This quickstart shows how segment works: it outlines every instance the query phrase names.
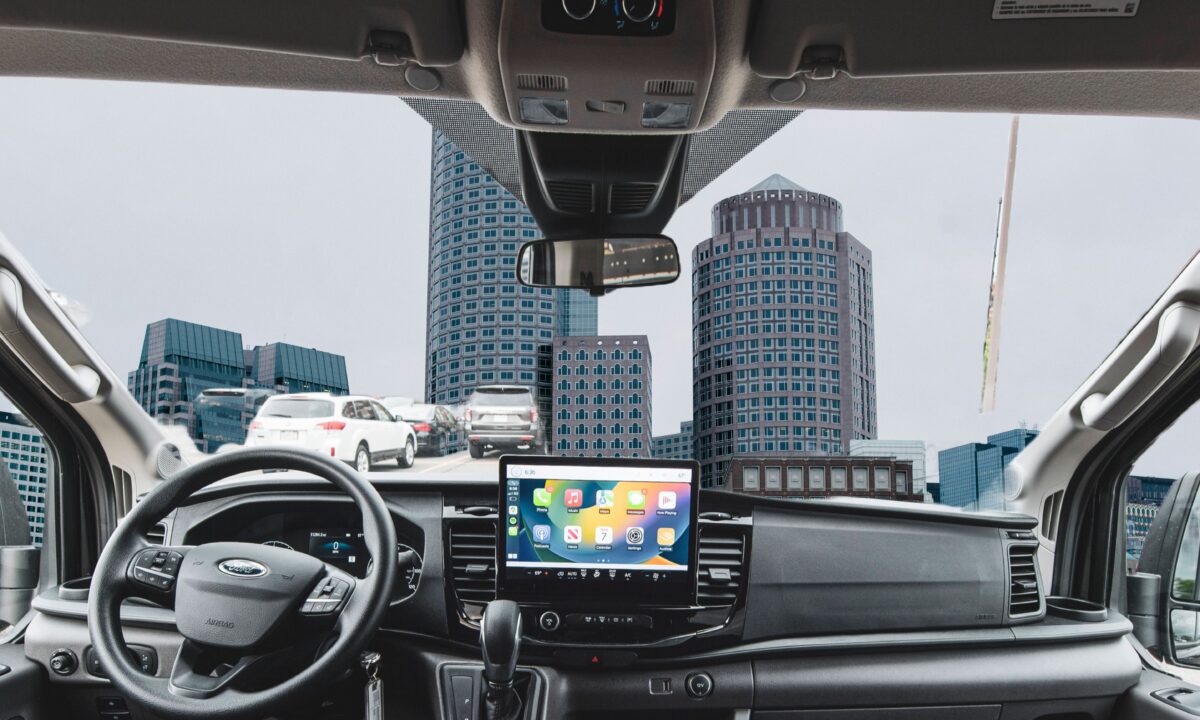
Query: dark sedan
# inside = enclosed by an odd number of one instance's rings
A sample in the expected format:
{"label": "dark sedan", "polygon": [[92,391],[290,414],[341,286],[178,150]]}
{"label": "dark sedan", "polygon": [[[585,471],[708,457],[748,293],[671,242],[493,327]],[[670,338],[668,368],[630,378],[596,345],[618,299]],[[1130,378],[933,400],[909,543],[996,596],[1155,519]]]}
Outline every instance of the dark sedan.
{"label": "dark sedan", "polygon": [[417,435],[418,452],[422,454],[441,456],[454,451],[457,440],[458,423],[444,406],[429,404],[413,404],[393,408],[392,413],[398,418],[410,423]]}

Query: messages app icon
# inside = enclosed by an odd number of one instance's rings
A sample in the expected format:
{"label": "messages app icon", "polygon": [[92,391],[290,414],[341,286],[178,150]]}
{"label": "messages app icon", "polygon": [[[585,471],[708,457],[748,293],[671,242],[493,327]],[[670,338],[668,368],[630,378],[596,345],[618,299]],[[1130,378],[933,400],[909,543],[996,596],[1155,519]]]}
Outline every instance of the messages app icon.
{"label": "messages app icon", "polygon": [[546,488],[535,488],[533,492],[533,504],[538,507],[548,507],[551,505],[552,497],[552,491]]}
{"label": "messages app icon", "polygon": [[627,493],[627,508],[633,510],[645,509],[646,497],[645,492],[638,490],[632,490]]}

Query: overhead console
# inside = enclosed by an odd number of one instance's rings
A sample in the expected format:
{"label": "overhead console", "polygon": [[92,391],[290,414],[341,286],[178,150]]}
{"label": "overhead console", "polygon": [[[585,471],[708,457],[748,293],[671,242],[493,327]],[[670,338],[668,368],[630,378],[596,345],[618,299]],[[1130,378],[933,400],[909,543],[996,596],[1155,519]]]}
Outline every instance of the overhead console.
{"label": "overhead console", "polygon": [[510,123],[519,128],[565,131],[650,132],[684,132],[699,128],[713,78],[717,47],[714,3],[673,0],[541,0],[537,2],[507,0],[503,3],[498,38],[499,67]]}

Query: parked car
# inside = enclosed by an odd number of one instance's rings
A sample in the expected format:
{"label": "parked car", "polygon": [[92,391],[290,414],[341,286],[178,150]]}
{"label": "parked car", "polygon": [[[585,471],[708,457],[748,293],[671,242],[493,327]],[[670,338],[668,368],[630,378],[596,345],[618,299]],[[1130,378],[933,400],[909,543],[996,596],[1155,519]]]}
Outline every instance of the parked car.
{"label": "parked car", "polygon": [[529,387],[510,385],[490,385],[477,387],[469,398],[465,414],[465,426],[471,458],[480,458],[489,449],[509,449],[545,453],[545,437],[539,418],[536,398]]}
{"label": "parked car", "polygon": [[305,447],[349,463],[361,472],[368,472],[377,464],[394,458],[401,469],[411,467],[416,454],[417,440],[415,431],[407,422],[397,421],[383,405],[372,398],[360,396],[336,396],[325,393],[306,393],[275,396],[267,399],[250,425],[246,446],[283,445]]}
{"label": "parked car", "polygon": [[439,405],[416,403],[389,408],[395,417],[404,421],[411,425],[416,434],[419,453],[441,456],[452,450],[452,436],[458,428],[458,424],[447,408]]}

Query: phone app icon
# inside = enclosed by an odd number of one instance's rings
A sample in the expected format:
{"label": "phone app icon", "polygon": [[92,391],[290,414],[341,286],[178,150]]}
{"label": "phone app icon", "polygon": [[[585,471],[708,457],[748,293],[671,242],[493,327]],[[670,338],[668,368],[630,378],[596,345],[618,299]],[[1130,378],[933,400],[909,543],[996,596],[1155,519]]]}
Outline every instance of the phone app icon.
{"label": "phone app icon", "polygon": [[640,490],[632,490],[627,492],[627,508],[631,510],[645,509],[646,497],[645,492]]}
{"label": "phone app icon", "polygon": [[579,544],[582,540],[582,530],[581,526],[575,525],[569,525],[564,527],[563,533],[564,541],[569,544]]}
{"label": "phone app icon", "polygon": [[626,544],[631,545],[639,546],[643,543],[644,537],[644,530],[640,527],[635,526],[627,529],[626,532]]}
{"label": "phone app icon", "polygon": [[600,545],[611,545],[613,538],[613,528],[609,526],[599,526],[595,528],[595,544]]}
{"label": "phone app icon", "polygon": [[583,500],[582,490],[575,488],[569,488],[565,490],[564,497],[564,503],[567,508],[577,508],[582,506]]}
{"label": "phone app icon", "polygon": [[[508,529],[508,535],[514,537],[518,535],[518,528],[514,526],[510,526]],[[353,560],[350,561],[353,562]]]}
{"label": "phone app icon", "polygon": [[533,492],[533,504],[538,507],[549,507],[551,504],[553,492],[547,488],[535,488]]}
{"label": "phone app icon", "polygon": [[659,493],[658,500],[658,508],[665,510],[672,510],[676,508],[677,500],[677,494],[673,491],[663,491]]}
{"label": "phone app icon", "polygon": [[532,533],[534,541],[540,543],[545,543],[550,541],[552,529],[550,525],[539,524],[541,525],[534,525],[532,529]]}
{"label": "phone app icon", "polygon": [[657,544],[664,546],[669,546],[674,544],[676,537],[674,528],[667,527],[657,529]]}
{"label": "phone app icon", "polygon": [[614,490],[598,490],[596,493],[596,498],[595,503],[598,508],[611,508],[614,503]]}

